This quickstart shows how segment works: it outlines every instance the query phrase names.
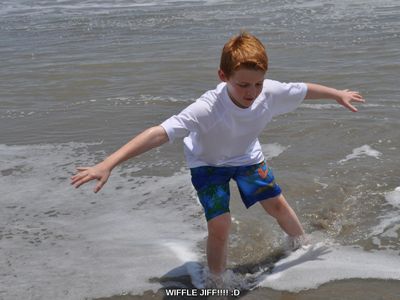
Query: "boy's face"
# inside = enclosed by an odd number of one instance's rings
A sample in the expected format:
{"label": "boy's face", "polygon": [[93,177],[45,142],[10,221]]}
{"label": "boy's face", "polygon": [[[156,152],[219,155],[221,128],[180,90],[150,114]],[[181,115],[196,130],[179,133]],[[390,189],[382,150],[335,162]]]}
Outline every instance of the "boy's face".
{"label": "boy's face", "polygon": [[251,106],[256,98],[258,97],[262,90],[265,73],[264,71],[243,68],[236,70],[228,79],[222,70],[219,70],[218,73],[221,80],[227,83],[228,93],[231,99],[238,107],[243,108],[247,108]]}

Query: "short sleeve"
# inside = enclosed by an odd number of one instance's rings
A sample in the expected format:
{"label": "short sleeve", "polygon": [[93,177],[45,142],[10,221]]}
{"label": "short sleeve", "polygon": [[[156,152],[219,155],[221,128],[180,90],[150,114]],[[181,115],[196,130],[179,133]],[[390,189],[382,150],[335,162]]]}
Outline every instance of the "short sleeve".
{"label": "short sleeve", "polygon": [[279,115],[291,112],[295,110],[301,103],[304,99],[306,95],[307,91],[307,85],[304,83],[282,83],[275,81],[271,81],[270,94],[268,105],[271,111],[273,116]]}
{"label": "short sleeve", "polygon": [[170,144],[171,143],[177,138],[184,137],[188,135],[190,131],[188,129],[187,125],[184,120],[181,115],[175,115],[169,118],[159,125],[164,128],[168,136],[169,140]]}
{"label": "short sleeve", "polygon": [[205,107],[203,102],[197,101],[187,107],[178,114],[171,117],[166,120],[160,124],[165,130],[168,136],[170,143],[172,143],[175,139],[180,138],[186,137],[190,132],[198,130],[199,124],[198,120],[200,116],[204,114]]}

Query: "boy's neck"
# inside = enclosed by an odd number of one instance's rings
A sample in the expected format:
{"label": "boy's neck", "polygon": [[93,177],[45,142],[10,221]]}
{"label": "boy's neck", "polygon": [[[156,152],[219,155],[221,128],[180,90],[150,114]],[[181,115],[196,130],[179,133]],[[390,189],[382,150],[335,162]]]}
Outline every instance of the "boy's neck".
{"label": "boy's neck", "polygon": [[231,101],[238,107],[242,109],[245,109],[249,107],[246,107],[237,102],[234,98],[235,97],[232,97],[230,92],[229,89],[227,89],[228,95]]}

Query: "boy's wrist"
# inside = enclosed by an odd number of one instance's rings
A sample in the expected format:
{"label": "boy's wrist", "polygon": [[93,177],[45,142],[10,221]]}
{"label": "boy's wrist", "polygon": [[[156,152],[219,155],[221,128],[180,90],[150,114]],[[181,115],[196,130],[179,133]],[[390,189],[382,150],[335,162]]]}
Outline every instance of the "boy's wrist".
{"label": "boy's wrist", "polygon": [[307,83],[307,90],[306,99],[332,99],[338,101],[342,100],[342,91],[337,89],[326,86],[321,85],[319,84]]}
{"label": "boy's wrist", "polygon": [[332,98],[337,101],[340,101],[342,99],[342,95],[343,91],[335,89],[334,88],[335,93],[334,91],[333,96]]}
{"label": "boy's wrist", "polygon": [[330,87],[328,87],[322,86],[321,95],[322,93],[321,98],[324,98],[329,99],[329,98],[334,100],[339,101],[342,99],[342,93],[343,91]]}
{"label": "boy's wrist", "polygon": [[108,171],[112,171],[115,167],[117,165],[114,161],[113,163],[113,160],[109,157],[107,158],[103,161],[100,163],[104,168],[110,170]]}

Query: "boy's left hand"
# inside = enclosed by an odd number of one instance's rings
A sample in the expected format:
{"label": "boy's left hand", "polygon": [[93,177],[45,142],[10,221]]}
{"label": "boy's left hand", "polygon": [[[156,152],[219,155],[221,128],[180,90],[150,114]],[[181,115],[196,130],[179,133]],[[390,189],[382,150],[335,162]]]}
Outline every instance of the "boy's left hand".
{"label": "boy's left hand", "polygon": [[359,110],[350,103],[353,102],[364,103],[365,99],[363,98],[359,92],[347,90],[343,90],[339,91],[339,98],[336,99],[337,102],[355,113]]}

